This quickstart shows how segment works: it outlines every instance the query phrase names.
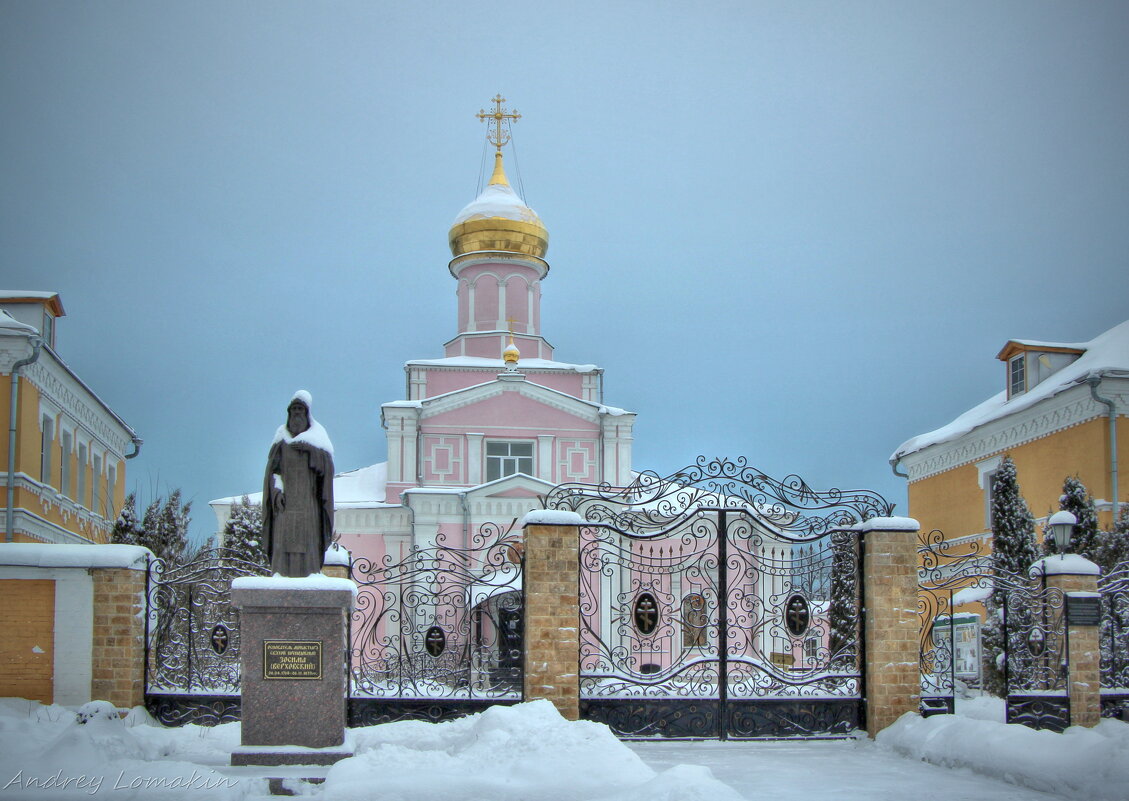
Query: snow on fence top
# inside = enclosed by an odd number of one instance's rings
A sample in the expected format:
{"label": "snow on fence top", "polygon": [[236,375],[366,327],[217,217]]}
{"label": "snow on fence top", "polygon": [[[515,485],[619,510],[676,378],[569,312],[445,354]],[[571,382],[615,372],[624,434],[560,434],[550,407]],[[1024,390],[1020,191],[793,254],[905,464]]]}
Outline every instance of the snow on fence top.
{"label": "snow on fence top", "polygon": [[542,509],[529,511],[522,519],[519,527],[530,525],[546,525],[577,526],[585,524],[583,518],[575,512],[560,510],[548,510]]}
{"label": "snow on fence top", "polygon": [[144,570],[153,554],[146,548],[134,545],[112,544],[62,544],[40,543],[0,543],[0,565],[15,566],[78,568],[122,568]]}
{"label": "snow on fence top", "polygon": [[872,517],[851,527],[854,530],[862,532],[882,530],[905,531],[916,531],[920,529],[920,524],[915,518],[905,517],[887,516],[889,517]]}
{"label": "snow on fence top", "polygon": [[1050,575],[1100,575],[1101,571],[1098,565],[1078,554],[1065,554],[1045,557],[1034,562],[1029,569],[1029,576],[1034,577],[1045,574]]}

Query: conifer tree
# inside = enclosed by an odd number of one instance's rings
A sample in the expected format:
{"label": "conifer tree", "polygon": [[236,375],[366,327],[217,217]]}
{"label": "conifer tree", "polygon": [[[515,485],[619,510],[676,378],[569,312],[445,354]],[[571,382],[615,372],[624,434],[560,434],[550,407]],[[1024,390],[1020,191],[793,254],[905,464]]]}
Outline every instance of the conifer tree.
{"label": "conifer tree", "polygon": [[1025,582],[1030,566],[1040,557],[1036,546],[1034,520],[1020,491],[1014,462],[1005,455],[993,479],[991,512],[993,547],[991,562],[995,578],[993,591],[986,602],[987,618],[982,630],[984,688],[996,695],[1006,695],[1003,659],[1005,650],[1003,620],[1006,588],[1009,584]]}
{"label": "conifer tree", "polygon": [[832,540],[832,559],[830,581],[830,640],[829,644],[832,664],[851,658],[858,653],[855,647],[858,637],[859,604],[857,579],[858,573],[857,538],[844,534],[834,534]]}
{"label": "conifer tree", "polygon": [[[1095,560],[1099,544],[1103,537],[1099,530],[1097,513],[1092,498],[1081,481],[1076,475],[1065,479],[1060,500],[1060,510],[1072,513],[1075,517],[1077,522],[1073,530],[1067,552],[1081,555],[1090,560]],[[1053,537],[1046,531],[1043,544],[1043,552],[1048,555],[1058,554],[1058,549]]]}
{"label": "conifer tree", "polygon": [[114,544],[138,545],[141,539],[143,531],[140,521],[137,516],[136,505],[136,493],[128,493],[122,508],[111,529],[110,542]]}
{"label": "conifer tree", "polygon": [[165,500],[159,497],[153,500],[146,509],[141,526],[142,530],[138,544],[146,546],[159,558],[170,564],[178,564],[184,561],[188,548],[188,527],[190,520],[191,502],[181,503],[181,491],[177,488]]}
{"label": "conifer tree", "polygon": [[1121,512],[1111,532],[1102,532],[1095,550],[1093,560],[1101,567],[1103,575],[1110,575],[1121,567],[1129,569],[1129,504],[1122,507]]}
{"label": "conifer tree", "polygon": [[260,505],[251,502],[245,494],[241,500],[232,505],[230,517],[223,529],[222,542],[224,547],[234,552],[243,560],[266,566],[266,557],[260,545],[262,522],[262,510]]}

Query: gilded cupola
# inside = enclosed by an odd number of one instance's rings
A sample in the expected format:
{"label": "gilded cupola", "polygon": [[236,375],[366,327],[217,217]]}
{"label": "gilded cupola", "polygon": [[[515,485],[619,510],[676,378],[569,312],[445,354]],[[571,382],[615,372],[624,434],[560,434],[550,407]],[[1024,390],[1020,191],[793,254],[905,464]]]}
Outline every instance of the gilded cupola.
{"label": "gilded cupola", "polygon": [[506,100],[499,95],[494,98],[495,107],[491,112],[479,111],[479,119],[489,122],[488,140],[496,149],[493,173],[486,188],[456,216],[449,233],[449,242],[452,253],[456,257],[470,252],[489,251],[511,252],[543,258],[548,249],[548,232],[538,216],[511,187],[505,173],[501,148],[510,138],[508,123],[519,118],[520,114],[506,112],[501,104]]}

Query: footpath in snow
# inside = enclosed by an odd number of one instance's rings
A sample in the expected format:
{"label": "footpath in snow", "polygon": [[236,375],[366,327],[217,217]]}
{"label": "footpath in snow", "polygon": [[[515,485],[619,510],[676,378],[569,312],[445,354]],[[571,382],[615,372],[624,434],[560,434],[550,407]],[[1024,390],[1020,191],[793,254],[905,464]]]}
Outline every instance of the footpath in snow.
{"label": "footpath in snow", "polygon": [[357,756],[327,768],[231,768],[228,757],[239,742],[239,724],[204,727],[163,728],[137,708],[124,719],[102,715],[80,725],[74,710],[15,699],[0,700],[0,799],[208,799],[214,801],[268,798],[267,776],[324,776],[324,785],[293,784],[305,797],[359,801],[739,801],[828,798],[838,801],[1032,801],[1058,798],[1117,801],[1129,800],[1129,725],[1107,720],[1094,730],[1073,729],[1060,736],[990,720],[1000,711],[989,703],[966,705],[964,716],[904,717],[876,739],[804,742],[619,742],[602,724],[564,721],[548,701],[494,708],[478,715],[442,724],[404,722],[351,730]]}

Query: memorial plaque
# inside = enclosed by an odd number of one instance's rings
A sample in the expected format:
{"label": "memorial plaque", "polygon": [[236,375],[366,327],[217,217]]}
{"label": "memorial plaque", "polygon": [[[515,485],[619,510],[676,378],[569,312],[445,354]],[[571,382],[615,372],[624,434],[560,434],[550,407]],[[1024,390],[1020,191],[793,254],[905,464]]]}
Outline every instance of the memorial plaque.
{"label": "memorial plaque", "polygon": [[305,680],[322,680],[322,643],[318,641],[291,641],[263,640],[263,679]]}
{"label": "memorial plaque", "polygon": [[1101,625],[1101,599],[1097,597],[1081,597],[1067,596],[1067,622],[1072,625]]}

